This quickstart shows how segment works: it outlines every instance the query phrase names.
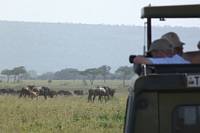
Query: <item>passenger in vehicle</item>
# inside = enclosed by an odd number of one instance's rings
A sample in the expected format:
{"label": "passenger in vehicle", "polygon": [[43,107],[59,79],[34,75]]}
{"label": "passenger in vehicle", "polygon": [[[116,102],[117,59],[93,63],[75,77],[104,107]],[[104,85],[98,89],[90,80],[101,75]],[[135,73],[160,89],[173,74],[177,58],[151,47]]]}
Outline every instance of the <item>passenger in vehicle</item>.
{"label": "passenger in vehicle", "polygon": [[169,32],[165,34],[160,37],[167,40],[173,45],[174,49],[174,51],[177,55],[178,54],[182,56],[183,52],[183,46],[185,43],[181,41],[180,40],[179,36],[174,32]]}
{"label": "passenger in vehicle", "polygon": [[[174,48],[174,52],[177,54],[178,54],[184,58],[184,59],[189,61],[193,64],[200,64],[200,51],[184,52],[183,51],[183,46],[185,43],[181,41],[178,35],[174,32],[169,32],[161,36],[161,38],[166,39],[172,44],[173,44]],[[198,45],[197,45],[199,49],[200,47],[200,41]]]}
{"label": "passenger in vehicle", "polygon": [[[186,52],[182,55],[183,57],[184,58],[188,60],[193,64],[200,64],[200,51],[198,50],[196,51],[192,51]],[[197,46],[200,50],[200,42],[198,42]]]}
{"label": "passenger in vehicle", "polygon": [[133,59],[133,63],[138,64],[189,64],[190,62],[186,60],[179,55],[175,53],[174,52],[174,48],[173,46],[168,40],[164,39],[161,38],[161,39],[156,40],[152,43],[148,52],[153,56],[151,57],[137,56]]}

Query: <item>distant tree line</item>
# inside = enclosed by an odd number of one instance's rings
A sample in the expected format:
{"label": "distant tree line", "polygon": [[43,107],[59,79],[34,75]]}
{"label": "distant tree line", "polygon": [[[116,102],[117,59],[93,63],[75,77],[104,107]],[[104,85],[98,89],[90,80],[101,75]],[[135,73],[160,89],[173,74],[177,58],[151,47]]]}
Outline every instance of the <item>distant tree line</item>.
{"label": "distant tree line", "polygon": [[12,76],[14,80],[13,79],[14,82],[19,81],[22,77],[23,79],[24,74],[28,73],[27,72],[24,66],[18,66],[20,67],[16,67],[12,69],[5,69],[1,71],[2,76],[3,75],[6,75],[7,77],[7,82],[11,81],[10,80],[11,75]]}
{"label": "distant tree line", "polygon": [[7,76],[7,82],[9,82],[10,76],[13,76],[14,78],[14,82],[22,79],[25,80],[30,80],[28,79],[35,80],[78,80],[89,80],[91,85],[92,85],[95,80],[104,80],[102,81],[106,82],[106,80],[111,80],[118,79],[123,80],[123,84],[125,84],[125,80],[127,80],[131,78],[134,74],[132,66],[123,66],[119,67],[114,73],[110,73],[111,67],[107,65],[103,65],[97,68],[89,68],[82,71],[79,70],[74,68],[66,68],[56,72],[49,72],[39,75],[38,76],[36,71],[27,71],[24,66],[22,66],[16,67],[10,70],[9,69],[5,69],[1,71],[1,74]]}

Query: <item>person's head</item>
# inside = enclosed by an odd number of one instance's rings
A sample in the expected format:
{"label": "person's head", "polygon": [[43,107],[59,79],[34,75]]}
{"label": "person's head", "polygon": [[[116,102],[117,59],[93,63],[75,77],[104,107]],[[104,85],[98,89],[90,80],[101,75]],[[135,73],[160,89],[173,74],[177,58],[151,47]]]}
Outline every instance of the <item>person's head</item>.
{"label": "person's head", "polygon": [[197,46],[200,51],[200,40],[197,45]]}
{"label": "person's head", "polygon": [[184,43],[180,41],[180,39],[178,35],[174,32],[169,32],[161,36],[161,38],[166,39],[172,44],[173,44],[174,50],[175,53],[181,55],[183,54],[183,47]]}
{"label": "person's head", "polygon": [[158,39],[154,41],[153,41],[148,51],[152,56],[153,57],[168,57],[174,55],[174,48],[173,46],[168,40],[164,39],[160,38],[162,39]]}

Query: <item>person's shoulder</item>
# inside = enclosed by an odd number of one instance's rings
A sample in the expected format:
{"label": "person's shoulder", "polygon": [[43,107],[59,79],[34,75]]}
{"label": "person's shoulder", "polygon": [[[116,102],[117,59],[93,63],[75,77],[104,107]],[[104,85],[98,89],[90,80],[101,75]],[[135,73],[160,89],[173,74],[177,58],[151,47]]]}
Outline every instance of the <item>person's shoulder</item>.
{"label": "person's shoulder", "polygon": [[185,59],[181,56],[177,54],[176,54],[173,56],[175,60],[176,58],[177,62],[179,59],[180,63],[184,63],[187,64],[191,63],[191,62]]}
{"label": "person's shoulder", "polygon": [[175,57],[182,58],[180,55],[176,54],[172,56]]}
{"label": "person's shoulder", "polygon": [[185,59],[180,55],[176,54],[172,56],[173,58],[178,59]]}
{"label": "person's shoulder", "polygon": [[149,59],[152,63],[153,64],[168,64],[168,57],[157,57],[159,58],[151,57],[153,58],[149,58]]}

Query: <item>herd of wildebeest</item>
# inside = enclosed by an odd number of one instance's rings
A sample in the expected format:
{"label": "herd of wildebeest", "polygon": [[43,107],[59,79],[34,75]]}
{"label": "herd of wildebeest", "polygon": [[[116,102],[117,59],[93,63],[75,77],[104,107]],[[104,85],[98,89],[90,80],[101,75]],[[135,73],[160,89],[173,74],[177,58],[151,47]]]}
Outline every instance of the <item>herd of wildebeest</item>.
{"label": "herd of wildebeest", "polygon": [[84,90],[79,89],[72,91],[64,90],[60,90],[58,91],[52,90],[48,87],[42,86],[28,85],[24,87],[23,87],[19,90],[12,89],[10,88],[4,89],[0,89],[0,95],[15,95],[19,97],[20,98],[25,98],[38,99],[39,96],[43,96],[45,98],[43,99],[52,98],[58,96],[69,96],[78,95],[76,96],[86,95],[87,93],[88,97],[88,102],[94,102],[96,97],[98,97],[98,101],[104,101],[106,102],[113,97],[115,93],[115,89],[113,89],[107,86],[96,86],[90,89],[89,88],[87,92],[82,91]]}

